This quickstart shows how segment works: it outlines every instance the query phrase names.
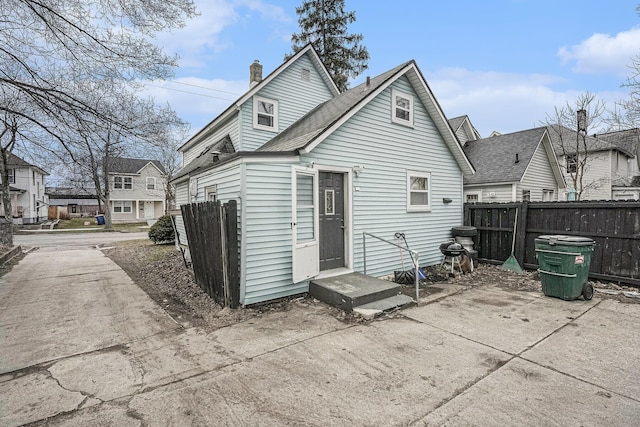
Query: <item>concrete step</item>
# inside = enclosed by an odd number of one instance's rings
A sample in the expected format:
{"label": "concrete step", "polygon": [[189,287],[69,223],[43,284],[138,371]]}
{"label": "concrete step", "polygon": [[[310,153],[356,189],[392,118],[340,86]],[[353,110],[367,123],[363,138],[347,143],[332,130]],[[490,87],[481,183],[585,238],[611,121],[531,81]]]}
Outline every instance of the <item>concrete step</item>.
{"label": "concrete step", "polygon": [[401,293],[401,286],[395,283],[379,279],[359,273],[350,273],[348,274],[322,279],[311,280],[309,288],[310,295],[328,304],[349,312],[353,311],[354,307],[360,306],[377,301],[396,296]]}
{"label": "concrete step", "polygon": [[359,314],[368,319],[375,317],[385,312],[415,304],[415,300],[407,295],[400,294],[391,297],[358,306],[353,308],[353,312]]}

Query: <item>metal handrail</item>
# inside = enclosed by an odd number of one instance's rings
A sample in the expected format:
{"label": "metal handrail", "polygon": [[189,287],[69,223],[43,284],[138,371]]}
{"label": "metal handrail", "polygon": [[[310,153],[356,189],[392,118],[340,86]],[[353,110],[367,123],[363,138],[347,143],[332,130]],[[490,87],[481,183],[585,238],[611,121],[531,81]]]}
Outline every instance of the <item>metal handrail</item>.
{"label": "metal handrail", "polygon": [[399,245],[393,242],[389,241],[367,232],[363,232],[363,254],[364,274],[367,275],[366,250],[366,236],[369,236],[391,245],[407,251],[414,256],[415,266],[414,264],[415,272],[415,280],[416,300],[415,298],[416,305],[419,301],[419,253],[410,249],[407,247]]}

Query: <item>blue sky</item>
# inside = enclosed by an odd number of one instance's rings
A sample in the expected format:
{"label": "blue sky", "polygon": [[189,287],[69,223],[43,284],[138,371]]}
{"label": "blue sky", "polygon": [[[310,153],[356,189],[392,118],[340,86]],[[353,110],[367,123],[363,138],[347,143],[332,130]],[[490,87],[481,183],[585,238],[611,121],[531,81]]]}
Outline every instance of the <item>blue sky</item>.
{"label": "blue sky", "polygon": [[[636,11],[639,0],[503,0],[465,1],[406,0],[402,2],[346,0],[346,8],[356,12],[357,21],[350,26],[350,31],[364,34],[364,44],[370,53],[369,68],[351,86],[411,59],[416,61],[448,118],[467,114],[483,137],[495,130],[506,133],[538,126],[555,107],[574,101],[579,94],[590,91],[612,107],[615,101],[627,96],[627,90],[620,85],[631,75],[630,58],[640,54],[640,18]],[[185,28],[158,37],[156,42],[167,50],[180,54],[180,66],[173,81],[151,83],[146,87],[159,103],[168,101],[181,117],[191,123],[192,134],[215,117],[248,88],[249,64],[257,59],[262,62],[265,76],[276,68],[291,49],[290,35],[298,30],[295,8],[302,0],[195,0],[201,15],[187,23]]]}

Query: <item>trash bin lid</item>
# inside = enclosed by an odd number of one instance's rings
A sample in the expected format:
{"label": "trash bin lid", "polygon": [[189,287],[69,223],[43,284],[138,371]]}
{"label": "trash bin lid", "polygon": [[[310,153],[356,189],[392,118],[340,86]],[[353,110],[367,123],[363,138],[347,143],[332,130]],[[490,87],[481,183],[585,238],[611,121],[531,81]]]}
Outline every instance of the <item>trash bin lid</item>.
{"label": "trash bin lid", "polygon": [[541,235],[534,240],[538,243],[546,243],[550,245],[561,244],[559,245],[576,246],[590,246],[595,244],[594,240],[590,238],[577,236],[559,235]]}

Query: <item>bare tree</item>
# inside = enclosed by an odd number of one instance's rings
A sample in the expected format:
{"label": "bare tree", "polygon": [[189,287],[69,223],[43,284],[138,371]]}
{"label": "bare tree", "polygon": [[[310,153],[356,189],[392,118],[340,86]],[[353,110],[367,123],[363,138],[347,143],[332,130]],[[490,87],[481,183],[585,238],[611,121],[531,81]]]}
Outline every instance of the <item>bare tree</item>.
{"label": "bare tree", "polygon": [[546,122],[542,124],[547,126],[556,154],[561,157],[560,163],[566,178],[575,193],[575,199],[580,200],[586,191],[599,189],[604,183],[601,179],[591,179],[587,178],[589,171],[589,165],[593,162],[595,153],[606,145],[605,141],[600,141],[597,137],[597,132],[601,132],[605,124],[608,112],[603,101],[597,100],[595,95],[588,92],[579,96],[573,105],[568,102],[562,107],[555,107],[553,114],[547,114]]}

